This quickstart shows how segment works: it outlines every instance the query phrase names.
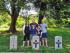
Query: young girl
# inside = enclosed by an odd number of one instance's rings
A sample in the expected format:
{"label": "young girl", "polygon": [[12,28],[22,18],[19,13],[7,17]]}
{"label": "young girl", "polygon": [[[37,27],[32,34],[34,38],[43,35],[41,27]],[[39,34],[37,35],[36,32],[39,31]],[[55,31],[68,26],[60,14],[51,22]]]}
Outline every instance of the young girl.
{"label": "young girl", "polygon": [[42,33],[41,26],[39,24],[37,27],[37,35],[39,36],[40,40],[40,46],[41,44],[41,39]]}

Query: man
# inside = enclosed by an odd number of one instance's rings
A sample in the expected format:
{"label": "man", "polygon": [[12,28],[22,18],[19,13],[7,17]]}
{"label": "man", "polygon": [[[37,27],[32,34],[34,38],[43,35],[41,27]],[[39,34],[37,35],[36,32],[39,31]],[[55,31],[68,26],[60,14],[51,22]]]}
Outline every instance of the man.
{"label": "man", "polygon": [[47,42],[47,29],[46,31],[47,27],[47,26],[46,22],[43,22],[43,20],[41,25],[40,23],[42,32],[42,38],[41,36],[42,40],[43,47],[44,45],[45,47],[45,42],[47,47],[48,47]]}

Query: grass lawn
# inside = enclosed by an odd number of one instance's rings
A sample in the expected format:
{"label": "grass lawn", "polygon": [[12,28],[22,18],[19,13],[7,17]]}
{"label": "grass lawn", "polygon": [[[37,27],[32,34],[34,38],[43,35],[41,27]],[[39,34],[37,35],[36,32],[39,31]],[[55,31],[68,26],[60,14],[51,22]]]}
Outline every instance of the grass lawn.
{"label": "grass lawn", "polygon": [[[48,28],[48,42],[49,48],[43,47],[41,45],[39,52],[40,53],[70,53],[70,28]],[[10,50],[9,47],[10,38],[9,37],[13,34],[7,33],[0,33],[0,52],[19,52],[32,53],[36,53],[35,50],[34,51],[31,47],[27,48],[22,46],[23,42],[22,44],[23,40],[23,36],[21,31],[19,32],[16,33],[16,34],[18,37],[18,49],[16,50]],[[54,40],[55,36],[62,36],[63,40],[63,49],[55,50],[54,47]],[[1,31],[2,31],[2,30],[1,29]]]}

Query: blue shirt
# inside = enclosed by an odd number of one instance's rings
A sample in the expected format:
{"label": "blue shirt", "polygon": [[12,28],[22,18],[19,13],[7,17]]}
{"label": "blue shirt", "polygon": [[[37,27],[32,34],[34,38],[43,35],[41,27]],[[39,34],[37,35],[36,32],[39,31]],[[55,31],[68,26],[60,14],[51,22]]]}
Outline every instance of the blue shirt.
{"label": "blue shirt", "polygon": [[36,29],[37,24],[35,23],[31,23],[30,26],[30,34],[36,34],[37,30]]}
{"label": "blue shirt", "polygon": [[30,34],[36,34],[37,29],[36,31],[36,29],[31,29],[30,32]]}

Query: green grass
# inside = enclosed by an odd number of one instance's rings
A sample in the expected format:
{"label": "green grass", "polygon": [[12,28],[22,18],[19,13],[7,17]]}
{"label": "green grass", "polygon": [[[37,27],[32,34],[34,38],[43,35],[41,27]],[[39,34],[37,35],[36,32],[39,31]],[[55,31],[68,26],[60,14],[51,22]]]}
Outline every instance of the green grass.
{"label": "green grass", "polygon": [[[43,47],[41,46],[39,51],[38,52],[41,53],[70,53],[70,28],[48,28],[48,42],[49,48]],[[10,41],[9,37],[13,34],[8,33],[0,33],[0,52],[21,52],[30,53],[28,52],[33,53],[37,52],[36,51],[31,48],[32,47],[27,48],[22,46],[23,42],[22,44],[23,40],[23,36],[21,31],[19,32],[16,33],[16,34],[18,37],[18,49],[16,50],[10,50],[9,47],[9,39]],[[63,49],[55,50],[54,45],[54,40],[55,36],[62,36],[63,40]],[[3,30],[1,31],[3,32]]]}

